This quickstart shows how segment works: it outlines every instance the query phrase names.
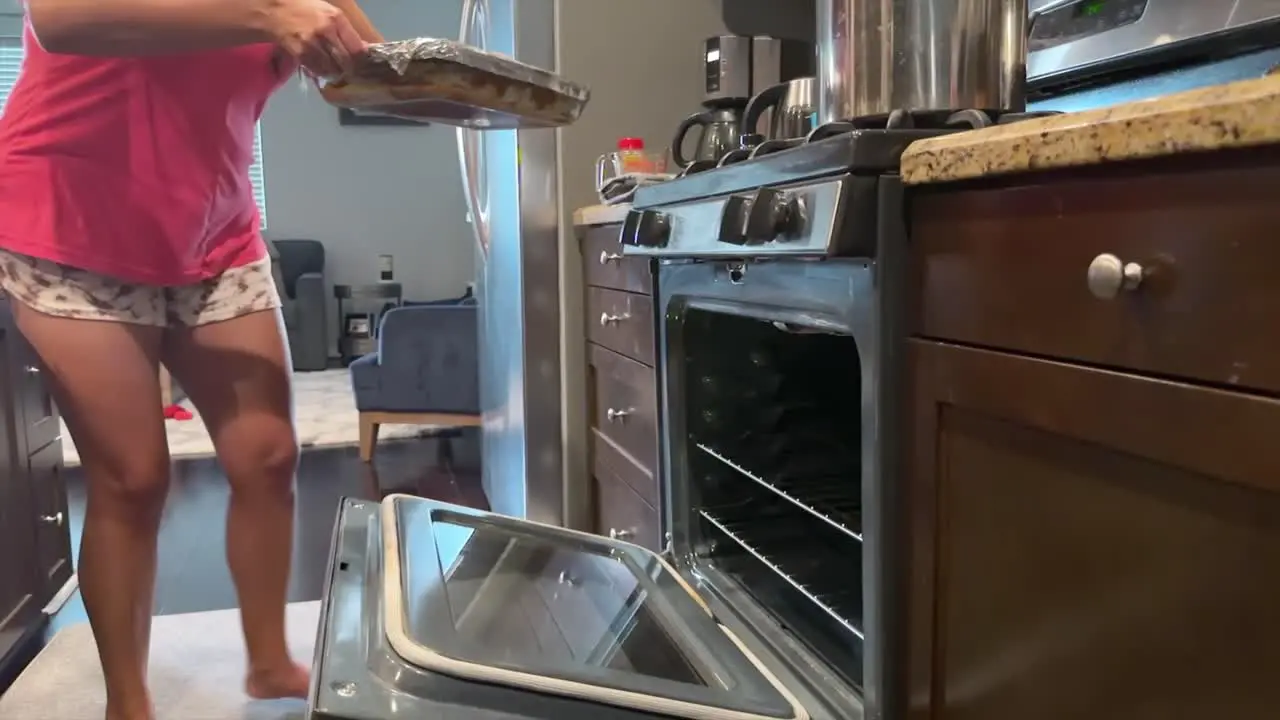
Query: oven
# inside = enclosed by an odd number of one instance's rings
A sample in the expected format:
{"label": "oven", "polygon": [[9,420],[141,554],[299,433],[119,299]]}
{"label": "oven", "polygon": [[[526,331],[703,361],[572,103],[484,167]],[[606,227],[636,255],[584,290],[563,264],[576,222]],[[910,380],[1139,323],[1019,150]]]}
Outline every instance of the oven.
{"label": "oven", "polygon": [[671,553],[696,573],[708,595],[752,606],[742,617],[794,663],[864,699],[871,717],[892,717],[881,704],[893,695],[891,676],[896,579],[894,485],[882,481],[890,471],[891,415],[896,405],[891,371],[894,342],[883,336],[895,328],[881,322],[878,268],[874,260],[787,260],[675,262],[660,267],[663,448]]}
{"label": "oven", "polygon": [[[664,718],[695,720],[856,720],[900,717],[901,687],[894,673],[897,528],[891,451],[898,369],[897,313],[887,307],[900,282],[885,272],[874,249],[861,258],[809,255],[666,259],[658,262],[661,394],[668,547],[662,555],[625,541],[404,496],[344,503],[335,528],[309,703],[311,720],[384,720],[395,717],[438,717],[453,720],[634,720]],[[856,183],[863,196],[899,208],[901,189],[895,178],[867,177]],[[873,235],[898,234],[887,254],[904,247],[898,213]]]}

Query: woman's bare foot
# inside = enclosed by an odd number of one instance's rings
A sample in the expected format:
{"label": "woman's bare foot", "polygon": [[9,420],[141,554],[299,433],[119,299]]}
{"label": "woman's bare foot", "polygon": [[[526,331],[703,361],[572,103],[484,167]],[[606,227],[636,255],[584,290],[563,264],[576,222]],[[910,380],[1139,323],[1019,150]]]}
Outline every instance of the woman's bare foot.
{"label": "woman's bare foot", "polygon": [[310,677],[309,670],[303,665],[291,664],[280,668],[267,668],[251,670],[246,680],[245,689],[248,696],[255,699],[297,698],[306,698],[309,690]]}

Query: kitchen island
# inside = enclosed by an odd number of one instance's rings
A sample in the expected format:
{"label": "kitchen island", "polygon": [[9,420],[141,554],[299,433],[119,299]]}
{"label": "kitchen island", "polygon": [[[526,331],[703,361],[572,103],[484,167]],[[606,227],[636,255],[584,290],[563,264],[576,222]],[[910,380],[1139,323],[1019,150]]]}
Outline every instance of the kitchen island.
{"label": "kitchen island", "polygon": [[1270,77],[1104,110],[1040,119],[918,142],[903,156],[902,177],[908,185],[912,284],[908,350],[911,397],[905,440],[908,523],[907,682],[912,718],[995,720],[1273,718],[1280,703],[1280,466],[1280,275],[1280,78]]}
{"label": "kitchen island", "polygon": [[72,559],[59,418],[33,351],[14,327],[7,301],[0,297],[0,684],[10,675],[12,660],[20,664],[45,622],[44,608],[72,578]]}

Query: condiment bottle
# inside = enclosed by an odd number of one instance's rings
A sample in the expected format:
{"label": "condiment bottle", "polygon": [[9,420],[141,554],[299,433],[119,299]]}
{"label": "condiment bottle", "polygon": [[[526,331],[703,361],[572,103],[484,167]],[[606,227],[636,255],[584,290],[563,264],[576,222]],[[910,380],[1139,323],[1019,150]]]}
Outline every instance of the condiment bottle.
{"label": "condiment bottle", "polygon": [[625,137],[619,139],[617,143],[617,152],[618,164],[621,174],[640,173],[653,173],[653,163],[644,149],[645,147],[643,139],[635,137]]}

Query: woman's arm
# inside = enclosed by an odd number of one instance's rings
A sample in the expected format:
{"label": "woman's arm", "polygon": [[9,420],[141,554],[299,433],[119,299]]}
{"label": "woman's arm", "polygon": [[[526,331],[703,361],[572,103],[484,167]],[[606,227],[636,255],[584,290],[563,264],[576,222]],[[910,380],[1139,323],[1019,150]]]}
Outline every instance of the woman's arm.
{"label": "woman's arm", "polygon": [[33,29],[42,47],[52,52],[98,55],[149,55],[232,46],[269,40],[270,0],[27,0],[27,12]]}
{"label": "woman's arm", "polygon": [[356,0],[328,0],[331,4],[343,11],[355,30],[364,41],[370,43],[382,43],[385,39],[365,14]]}
{"label": "woman's arm", "polygon": [[41,45],[49,52],[106,56],[140,56],[213,49],[262,42],[274,42],[296,57],[317,52],[326,53],[341,65],[350,61],[350,55],[363,49],[364,44],[342,11],[323,0],[27,0],[27,12],[34,32]]}

